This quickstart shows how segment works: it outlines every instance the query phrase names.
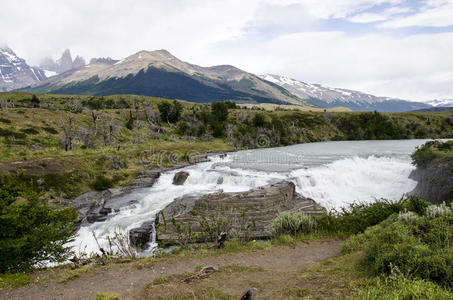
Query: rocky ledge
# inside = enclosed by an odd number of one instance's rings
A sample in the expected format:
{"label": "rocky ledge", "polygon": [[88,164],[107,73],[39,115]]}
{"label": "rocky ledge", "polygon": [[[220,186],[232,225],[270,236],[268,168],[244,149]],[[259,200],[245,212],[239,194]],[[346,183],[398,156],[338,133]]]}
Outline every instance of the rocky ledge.
{"label": "rocky ledge", "polygon": [[74,207],[79,212],[79,224],[84,225],[90,223],[104,221],[119,211],[121,207],[132,205],[137,202],[145,196],[147,192],[146,188],[152,187],[159,177],[162,172],[168,171],[185,167],[197,163],[208,161],[207,154],[201,154],[191,158],[189,162],[178,164],[171,167],[160,168],[152,170],[147,170],[140,172],[136,179],[126,185],[112,188],[100,192],[92,191],[86,193],[74,199],[65,202],[66,206]]}
{"label": "rocky ledge", "polygon": [[200,220],[206,220],[226,223],[231,231],[239,234],[245,234],[243,228],[251,224],[246,233],[249,237],[256,239],[266,239],[271,237],[271,222],[280,213],[286,211],[303,211],[308,214],[317,215],[324,214],[326,210],[311,199],[303,197],[295,193],[295,186],[293,182],[284,181],[244,192],[225,193],[221,191],[203,196],[187,196],[177,199],[160,212],[156,217],[156,227],[157,241],[163,245],[175,245],[180,237],[181,228],[190,228],[192,238],[191,242],[201,242],[200,237],[204,234]]}
{"label": "rocky ledge", "polygon": [[428,164],[425,168],[421,167],[417,167],[410,175],[410,178],[418,182],[416,188],[410,192],[411,195],[415,195],[425,200],[436,204],[453,200],[453,161],[449,160],[442,161],[434,161]]}

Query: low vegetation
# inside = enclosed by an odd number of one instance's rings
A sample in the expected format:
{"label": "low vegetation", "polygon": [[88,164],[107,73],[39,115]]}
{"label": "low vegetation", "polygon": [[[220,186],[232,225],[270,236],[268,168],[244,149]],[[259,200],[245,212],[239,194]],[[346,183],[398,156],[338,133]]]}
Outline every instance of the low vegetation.
{"label": "low vegetation", "polygon": [[430,141],[419,147],[417,149],[412,155],[413,163],[417,166],[422,168],[426,168],[429,164],[435,161],[453,161],[453,141],[442,142],[438,141]]}

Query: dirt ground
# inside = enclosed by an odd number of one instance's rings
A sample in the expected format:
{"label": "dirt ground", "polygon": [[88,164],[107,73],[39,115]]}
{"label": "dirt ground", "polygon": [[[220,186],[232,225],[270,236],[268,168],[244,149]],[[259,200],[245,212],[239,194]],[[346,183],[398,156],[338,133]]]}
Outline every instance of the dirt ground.
{"label": "dirt ground", "polygon": [[[184,257],[142,265],[138,264],[129,264],[91,268],[86,272],[72,278],[64,283],[48,275],[50,279],[40,282],[37,277],[34,283],[18,288],[0,291],[0,299],[96,299],[96,293],[118,293],[122,299],[239,299],[241,294],[253,286],[259,290],[257,299],[294,299],[304,297],[309,286],[301,287],[301,271],[308,267],[316,265],[338,255],[342,241],[337,239],[326,239],[302,243],[292,246],[273,246],[266,249],[223,254],[204,257]],[[186,283],[182,280],[203,266],[213,266],[219,270],[207,278]]]}

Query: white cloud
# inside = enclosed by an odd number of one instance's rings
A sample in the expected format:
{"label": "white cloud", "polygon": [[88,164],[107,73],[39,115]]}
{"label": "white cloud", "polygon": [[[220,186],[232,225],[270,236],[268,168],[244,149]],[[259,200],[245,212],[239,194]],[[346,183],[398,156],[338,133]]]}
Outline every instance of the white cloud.
{"label": "white cloud", "polygon": [[386,20],[389,17],[383,14],[373,13],[364,13],[362,14],[356,15],[348,19],[349,21],[359,23],[368,23]]}
{"label": "white cloud", "polygon": [[447,98],[453,96],[453,60],[451,60],[451,49],[453,49],[453,33],[446,33],[431,35],[416,35],[403,38],[373,34],[352,37],[340,32],[308,32],[285,35],[264,44],[255,44],[251,46],[249,52],[245,52],[241,49],[234,51],[240,42],[227,45],[223,44],[218,47],[229,51],[228,59],[249,70],[258,73],[267,72],[287,75],[306,82],[321,83],[335,87],[342,87],[360,90],[384,96],[400,97],[404,99],[423,100],[443,97]]}
{"label": "white cloud", "polygon": [[368,23],[382,21],[387,20],[392,17],[396,15],[410,12],[414,11],[411,8],[405,7],[394,6],[387,9],[379,13],[368,13],[358,14],[348,18],[349,21],[359,23]]}
{"label": "white cloud", "polygon": [[[173,0],[96,0],[23,0],[19,1],[2,1],[0,12],[0,44],[5,43],[33,64],[37,64],[42,57],[50,55],[57,58],[65,48],[88,59],[92,57],[107,56],[122,58],[143,49],[167,49],[181,59],[201,65],[232,64],[249,71],[257,73],[267,72],[285,74],[304,81],[322,83],[327,85],[357,89],[386,96],[394,96],[412,99],[448,98],[453,96],[453,63],[450,52],[453,47],[453,34],[419,35],[404,37],[381,33],[358,36],[338,31],[312,32],[318,22],[327,22],[331,18],[342,18],[359,22],[383,21],[387,28],[413,26],[407,24],[451,24],[452,1],[431,0],[415,14],[406,16],[410,9],[404,6],[403,0]],[[390,8],[376,15],[364,12],[377,4],[389,4]]]}
{"label": "white cloud", "polygon": [[396,18],[388,21],[380,25],[379,27],[384,28],[400,28],[417,26],[420,27],[424,26],[433,27],[440,27],[449,26],[453,25],[453,1],[437,0],[432,1],[428,1],[423,8],[417,13],[412,15]]}

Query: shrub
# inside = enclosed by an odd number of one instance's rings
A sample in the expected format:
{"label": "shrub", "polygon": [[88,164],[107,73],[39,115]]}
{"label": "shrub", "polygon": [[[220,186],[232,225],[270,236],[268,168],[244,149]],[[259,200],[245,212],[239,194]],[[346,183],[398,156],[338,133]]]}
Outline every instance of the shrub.
{"label": "shrub", "polygon": [[382,199],[382,200],[372,203],[359,203],[351,204],[349,207],[343,208],[339,211],[334,211],[319,219],[320,228],[326,231],[350,233],[354,234],[362,232],[367,228],[378,224],[393,214],[403,210],[403,202],[394,202]]}
{"label": "shrub", "polygon": [[400,219],[397,215],[391,216],[388,220],[377,226],[373,232],[367,236],[368,240],[365,247],[365,255],[362,263],[371,271],[376,274],[390,274],[392,266],[397,267],[403,274],[433,281],[444,286],[453,287],[453,246],[451,242],[453,239],[453,213],[448,215],[435,218],[423,217],[419,217],[411,223],[406,222]]}
{"label": "shrub", "polygon": [[225,102],[213,102],[211,105],[211,111],[215,122],[223,122],[227,120],[228,116],[228,104]]}
{"label": "shrub", "polygon": [[102,191],[110,188],[114,185],[113,181],[109,178],[101,174],[102,175],[97,175],[94,180],[91,184],[91,186],[94,190],[98,191]]}
{"label": "shrub", "polygon": [[6,118],[0,117],[0,121],[1,123],[10,124],[12,123],[11,120],[10,120]]}
{"label": "shrub", "polygon": [[419,218],[420,217],[416,214],[410,211],[408,212],[400,212],[397,218],[398,221],[402,221],[409,224],[416,223]]}
{"label": "shrub", "polygon": [[53,209],[44,205],[40,204],[38,195],[28,184],[15,181],[13,176],[4,176],[0,178],[0,272],[26,270],[45,262],[60,262],[66,260],[71,251],[64,245],[70,241],[75,231],[75,223],[77,218],[77,214],[72,208],[62,209]]}
{"label": "shrub", "polygon": [[453,141],[442,142],[438,141],[430,141],[417,148],[417,150],[412,154],[412,158],[413,164],[417,166],[422,168],[426,168],[431,162],[437,159],[444,157],[453,150]]}
{"label": "shrub", "polygon": [[36,129],[32,128],[22,128],[24,129],[20,129],[20,131],[26,134],[30,134],[33,135],[39,134],[39,133]]}
{"label": "shrub", "polygon": [[43,127],[41,128],[48,133],[53,134],[58,134],[58,132],[55,128],[48,126]]}
{"label": "shrub", "polygon": [[283,212],[276,217],[273,221],[271,230],[273,235],[277,237],[284,234],[291,234],[295,235],[301,233],[310,233],[315,229],[317,225],[316,221],[313,217],[308,215],[303,212]]}
{"label": "shrub", "polygon": [[161,119],[166,121],[169,123],[176,123],[179,119],[181,115],[182,110],[182,106],[178,101],[174,100],[172,104],[171,103],[167,101],[163,101],[158,104],[158,108],[160,115]]}
{"label": "shrub", "polygon": [[426,216],[431,219],[448,215],[451,211],[450,207],[449,207],[444,203],[443,203],[439,205],[431,205],[426,208]]}
{"label": "shrub", "polygon": [[373,203],[355,203],[338,211],[332,211],[328,214],[318,219],[319,230],[330,232],[356,234],[363,232],[368,228],[378,224],[385,220],[391,215],[410,211],[414,212],[420,215],[424,215],[425,209],[429,204],[429,203],[415,196],[411,196],[411,197],[395,202],[383,199]]}

